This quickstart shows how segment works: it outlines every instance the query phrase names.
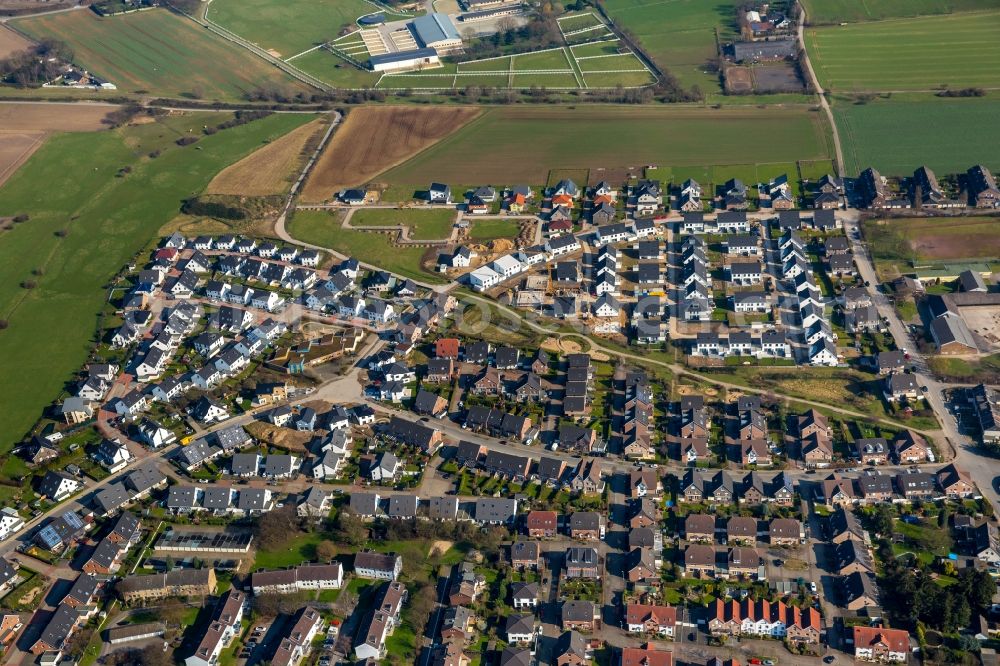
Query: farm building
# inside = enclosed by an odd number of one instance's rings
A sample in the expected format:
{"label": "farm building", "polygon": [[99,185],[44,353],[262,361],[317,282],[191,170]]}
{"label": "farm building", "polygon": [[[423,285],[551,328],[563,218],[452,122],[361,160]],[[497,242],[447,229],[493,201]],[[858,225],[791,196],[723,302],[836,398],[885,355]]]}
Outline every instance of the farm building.
{"label": "farm building", "polygon": [[456,28],[448,15],[441,13],[432,13],[414,19],[410,24],[410,28],[420,44],[427,48],[433,49],[438,52],[460,49],[462,45],[462,40]]}
{"label": "farm building", "polygon": [[738,62],[750,62],[764,60],[777,60],[795,57],[798,49],[796,39],[781,39],[779,40],[744,42],[735,42],[732,46],[732,58]]}
{"label": "farm building", "polygon": [[400,71],[417,69],[441,65],[437,52],[432,48],[422,48],[413,50],[397,52],[371,56],[369,62],[373,71],[378,72]]}

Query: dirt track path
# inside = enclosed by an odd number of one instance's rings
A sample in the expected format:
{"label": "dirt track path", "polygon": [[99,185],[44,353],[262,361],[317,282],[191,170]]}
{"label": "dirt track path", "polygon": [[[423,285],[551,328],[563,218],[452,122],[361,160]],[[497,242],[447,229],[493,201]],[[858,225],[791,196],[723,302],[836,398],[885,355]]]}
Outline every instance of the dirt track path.
{"label": "dirt track path", "polygon": [[820,105],[826,115],[832,131],[832,137],[834,145],[837,175],[844,177],[844,161],[838,128],[824,90],[820,84],[809,57],[804,40],[804,28],[806,20],[805,8],[800,4],[800,14],[798,26],[798,38],[803,54],[803,63],[820,101]]}

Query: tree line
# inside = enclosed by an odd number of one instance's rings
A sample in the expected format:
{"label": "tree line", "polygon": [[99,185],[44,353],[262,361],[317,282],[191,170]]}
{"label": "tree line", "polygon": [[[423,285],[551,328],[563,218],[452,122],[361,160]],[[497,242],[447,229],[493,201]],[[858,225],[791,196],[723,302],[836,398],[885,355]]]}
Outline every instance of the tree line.
{"label": "tree line", "polygon": [[34,88],[53,80],[62,74],[63,66],[73,60],[73,51],[62,41],[47,39],[39,42],[28,49],[17,52],[0,61],[0,83],[25,88]]}

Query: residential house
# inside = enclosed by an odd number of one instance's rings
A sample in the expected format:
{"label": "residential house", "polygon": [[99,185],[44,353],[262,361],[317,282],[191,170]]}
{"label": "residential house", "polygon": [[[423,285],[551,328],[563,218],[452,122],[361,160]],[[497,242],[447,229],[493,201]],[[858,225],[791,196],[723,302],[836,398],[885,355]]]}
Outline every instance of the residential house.
{"label": "residential house", "polygon": [[853,631],[853,640],[855,659],[862,661],[885,662],[898,662],[903,663],[907,661],[910,650],[909,633],[904,630],[880,627],[854,626]]}

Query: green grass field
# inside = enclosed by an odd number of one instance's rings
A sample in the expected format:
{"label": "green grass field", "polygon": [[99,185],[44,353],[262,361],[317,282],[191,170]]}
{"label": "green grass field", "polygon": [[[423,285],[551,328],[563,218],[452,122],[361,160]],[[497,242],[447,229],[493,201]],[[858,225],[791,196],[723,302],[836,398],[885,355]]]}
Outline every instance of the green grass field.
{"label": "green grass field", "polygon": [[333,40],[344,26],[358,27],[355,22],[358,17],[377,11],[376,7],[362,0],[214,0],[207,11],[208,18],[240,36],[265,48],[277,51],[284,60],[313,46]]}
{"label": "green grass field", "polygon": [[833,24],[843,22],[855,22],[927,15],[947,14],[952,12],[971,11],[992,8],[1000,8],[1000,0],[879,0],[875,2],[858,2],[854,0],[803,0],[810,24]]}
{"label": "green grass field", "polygon": [[603,72],[623,70],[640,70],[645,71],[641,64],[636,58],[631,55],[611,55],[604,57],[600,57],[588,58],[578,61],[581,72],[585,74],[589,72]]}
{"label": "green grass field", "polygon": [[359,209],[354,212],[350,220],[351,227],[374,226],[407,226],[410,230],[410,238],[420,240],[440,240],[449,238],[457,215],[452,208],[438,208],[424,209],[420,208],[394,209],[373,208],[371,209]]}
{"label": "green grass field", "polygon": [[992,217],[969,217],[943,219],[925,218],[895,219],[889,222],[889,226],[909,242],[914,259],[932,262],[937,261],[976,259],[991,259],[1000,256],[1000,218]]}
{"label": "green grass field", "polygon": [[810,58],[823,87],[831,92],[931,90],[943,85],[954,87],[1000,87],[1000,73],[994,65],[1000,56],[1000,12],[981,12],[865,23],[809,29],[804,33]]}
{"label": "green grass field", "polygon": [[329,84],[349,88],[360,88],[373,86],[377,82],[379,77],[376,73],[359,69],[326,49],[317,49],[293,60],[291,64],[298,69]]}
{"label": "green grass field", "polygon": [[559,49],[547,51],[518,55],[513,58],[513,70],[518,71],[551,70],[560,70],[569,71],[571,66],[564,49]]}
{"label": "green grass field", "polygon": [[[7,452],[28,430],[86,360],[92,345],[97,316],[105,306],[107,281],[156,235],[161,226],[177,215],[182,199],[200,193],[217,172],[273,139],[314,118],[308,115],[278,114],[202,138],[197,144],[180,148],[174,142],[176,137],[231,117],[217,112],[171,116],[157,122],[118,130],[53,136],[0,190],[0,216],[28,214],[31,219],[0,235],[0,315],[9,320],[9,328],[0,333],[0,350],[6,381],[0,382],[0,401],[6,408],[0,424],[0,452]],[[37,287],[29,292],[19,287],[21,280],[36,279]],[[35,268],[44,268],[44,275],[31,277]],[[155,160],[147,157],[154,149],[161,152]],[[125,166],[132,170],[126,175],[115,176]],[[54,234],[64,228],[68,234],[61,239]]]}
{"label": "green grass field", "polygon": [[558,19],[560,28],[564,34],[566,33],[603,25],[600,19],[593,13],[587,12],[580,14],[562,17]]}
{"label": "green grass field", "polygon": [[[447,182],[462,182],[474,173],[478,181],[498,183],[525,182],[535,185],[545,184],[551,170],[559,169],[619,169],[637,165],[658,165],[677,175],[685,170],[700,173],[709,166],[774,164],[786,169],[798,159],[829,159],[828,130],[820,113],[786,109],[749,109],[693,110],[658,107],[589,106],[572,108],[548,106],[528,108],[492,108],[454,134],[378,178],[391,184],[414,185],[432,178]],[[782,141],[756,141],[751,138],[781,135]]]}
{"label": "green grass field", "polygon": [[444,283],[443,279],[433,274],[424,272],[421,267],[422,258],[426,250],[419,247],[393,246],[386,234],[357,231],[350,231],[342,229],[337,218],[325,211],[297,211],[288,225],[289,233],[295,238],[305,242],[329,248],[354,257],[361,261],[378,265],[394,273],[431,283]]}
{"label": "green grass field", "polygon": [[1000,125],[995,121],[1000,115],[1000,101],[991,98],[967,99],[942,99],[929,97],[918,101],[878,100],[861,105],[839,100],[833,108],[840,133],[847,174],[855,174],[868,166],[875,166],[885,175],[908,175],[920,165],[926,164],[934,168],[939,176],[964,170],[978,162],[998,167],[997,157],[1000,152]]}
{"label": "green grass field", "polygon": [[471,72],[506,72],[511,69],[510,56],[458,63],[457,67],[457,71],[462,73]]}
{"label": "green grass field", "polygon": [[516,237],[519,230],[519,226],[517,222],[509,220],[495,219],[486,220],[472,221],[469,233],[470,240],[478,242],[484,242],[498,238],[505,238],[512,239]]}
{"label": "green grass field", "polygon": [[602,55],[617,55],[620,43],[616,38],[611,40],[602,40],[578,45],[570,47],[571,52],[577,59],[592,57]]}
{"label": "green grass field", "polygon": [[273,87],[291,94],[308,90],[305,86],[259,58],[188,20],[161,8],[122,16],[101,18],[89,11],[77,11],[17,20],[15,26],[38,39],[56,39],[67,43],[74,50],[76,63],[115,84],[123,92],[145,91],[156,95],[225,100],[242,99],[246,93],[264,87]]}
{"label": "green grass field", "polygon": [[[377,88],[402,89],[410,88],[417,89],[434,89],[451,88],[454,80],[454,75],[442,76],[429,75],[425,74],[421,75],[391,75],[385,76],[378,80]],[[460,77],[460,86],[469,85],[506,85],[506,75],[492,77],[485,75],[470,75]]]}
{"label": "green grass field", "polygon": [[258,550],[254,560],[254,568],[273,569],[284,568],[315,560],[316,556],[316,547],[324,538],[324,534],[317,532],[300,534],[274,550]]}
{"label": "green grass field", "polygon": [[[530,88],[533,86],[557,89],[561,88],[566,89],[579,88],[579,83],[576,77],[571,73],[566,73],[540,74],[515,74],[513,78],[513,83],[514,87],[523,88]],[[616,75],[616,84],[621,82],[621,77]]]}
{"label": "green grass field", "polygon": [[715,3],[702,0],[606,0],[605,6],[609,14],[616,23],[630,30],[639,40],[645,51],[662,67],[671,72],[686,89],[697,85],[704,93],[721,92],[719,78],[707,65],[717,55],[716,28],[722,40],[731,39],[735,36],[735,8],[741,4],[732,0]]}

